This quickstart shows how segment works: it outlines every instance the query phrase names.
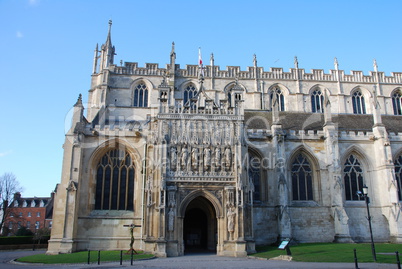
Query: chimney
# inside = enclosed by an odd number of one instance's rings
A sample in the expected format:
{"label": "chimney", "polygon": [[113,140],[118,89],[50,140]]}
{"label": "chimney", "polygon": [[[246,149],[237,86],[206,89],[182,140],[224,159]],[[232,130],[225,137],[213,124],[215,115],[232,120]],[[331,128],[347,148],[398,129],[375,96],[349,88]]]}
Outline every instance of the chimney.
{"label": "chimney", "polygon": [[14,200],[19,200],[21,197],[21,193],[20,192],[16,192],[14,195]]}

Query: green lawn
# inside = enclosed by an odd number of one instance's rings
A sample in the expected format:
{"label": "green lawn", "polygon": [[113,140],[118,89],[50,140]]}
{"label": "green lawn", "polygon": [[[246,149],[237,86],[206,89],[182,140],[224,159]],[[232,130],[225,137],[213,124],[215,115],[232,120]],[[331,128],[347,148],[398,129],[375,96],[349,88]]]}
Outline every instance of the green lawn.
{"label": "green lawn", "polygon": [[[358,261],[360,263],[373,262],[371,247],[371,244],[352,244],[330,243],[308,243],[304,244],[300,244],[293,246],[289,246],[292,253],[293,261],[312,262],[339,262],[354,263],[354,254],[353,250],[356,249]],[[380,244],[375,244],[377,260],[378,263],[396,263],[396,258],[395,251],[402,252],[402,244]],[[272,246],[265,246],[263,247],[257,247],[257,253],[249,256],[252,256],[266,258],[272,258],[281,255],[286,255],[286,250],[280,250],[276,247]],[[382,253],[392,253],[392,255],[380,254]],[[402,259],[401,254],[399,259]]]}
{"label": "green lawn", "polygon": [[[37,263],[50,264],[78,263],[88,263],[88,251],[82,251],[69,254],[50,255],[40,254],[29,256],[23,257],[16,260],[19,262]],[[100,254],[101,259],[101,263],[108,261],[120,261],[120,251],[101,251]],[[140,251],[136,251],[140,254],[134,254],[133,257],[134,260],[141,259],[145,259],[152,258],[155,256],[151,254],[144,254]],[[97,263],[98,259],[98,251],[90,251],[90,263]],[[131,255],[129,253],[123,252],[123,260],[127,261],[131,259]]]}

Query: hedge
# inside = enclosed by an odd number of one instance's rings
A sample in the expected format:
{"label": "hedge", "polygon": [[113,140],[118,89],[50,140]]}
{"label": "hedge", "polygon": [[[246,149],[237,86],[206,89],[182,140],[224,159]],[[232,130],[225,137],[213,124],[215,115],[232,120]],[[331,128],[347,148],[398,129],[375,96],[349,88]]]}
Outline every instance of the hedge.
{"label": "hedge", "polygon": [[[0,237],[0,245],[11,245],[30,244],[37,243],[37,241],[36,239],[34,243],[33,236],[12,236],[8,237]],[[43,243],[47,243],[48,239],[49,241],[49,236],[47,236],[40,240],[42,244]]]}

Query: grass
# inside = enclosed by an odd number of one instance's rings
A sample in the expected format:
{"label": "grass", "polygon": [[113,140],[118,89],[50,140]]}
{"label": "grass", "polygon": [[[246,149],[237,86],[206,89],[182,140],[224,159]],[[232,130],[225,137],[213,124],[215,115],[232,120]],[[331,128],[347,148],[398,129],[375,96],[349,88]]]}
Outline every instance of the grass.
{"label": "grass", "polygon": [[[356,249],[359,263],[369,263],[373,262],[371,248],[371,244],[352,244],[330,243],[305,243],[289,247],[292,253],[293,261],[308,262],[335,262],[354,263],[354,249]],[[83,251],[69,254],[49,255],[41,254],[23,257],[16,260],[20,262],[52,264],[75,263],[87,263],[88,259],[88,251]],[[383,244],[377,243],[375,246],[377,257],[377,263],[391,263],[396,264],[396,258],[395,251],[402,252],[402,244]],[[275,246],[264,246],[256,248],[258,252],[249,256],[265,258],[271,258],[286,254],[286,250],[280,250]],[[112,261],[120,261],[120,251],[100,251],[101,262]],[[132,257],[136,260],[141,259],[154,258],[153,254],[146,254],[140,252]],[[98,251],[90,251],[90,263],[97,263],[98,257]],[[123,260],[130,260],[131,257],[123,252]],[[382,253],[389,253],[392,255],[380,254]]]}
{"label": "grass", "polygon": [[[65,254],[51,255],[40,254],[29,256],[23,257],[16,260],[19,262],[33,263],[54,264],[82,263],[88,263],[88,251],[82,251],[69,254]],[[101,262],[120,261],[120,251],[100,251]],[[139,253],[133,255],[133,260],[153,258],[155,256],[151,254],[145,254],[140,251],[136,251]],[[98,251],[90,251],[90,263],[97,263],[98,259]],[[123,260],[126,261],[131,259],[131,255],[123,251]]]}
{"label": "grass", "polygon": [[[358,262],[361,263],[369,263],[373,262],[371,247],[371,244],[353,244],[331,243],[307,243],[303,244],[299,244],[294,246],[289,246],[292,253],[293,261],[308,262],[337,262],[354,263],[354,249],[356,249]],[[395,251],[402,252],[402,244],[393,244],[377,243],[375,247],[377,259],[377,263],[392,263],[396,264],[396,258]],[[275,246],[264,246],[262,247],[257,247],[257,253],[250,255],[251,256],[259,257],[268,259],[282,255],[286,255],[286,250],[280,250]],[[382,253],[389,253],[392,255],[380,254]]]}

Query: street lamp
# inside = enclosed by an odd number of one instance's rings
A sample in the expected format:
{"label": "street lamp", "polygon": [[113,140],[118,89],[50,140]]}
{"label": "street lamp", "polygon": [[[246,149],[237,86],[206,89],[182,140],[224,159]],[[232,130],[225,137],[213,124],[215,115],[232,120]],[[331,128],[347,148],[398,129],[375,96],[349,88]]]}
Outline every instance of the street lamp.
{"label": "street lamp", "polygon": [[362,188],[362,193],[361,191],[357,191],[357,195],[360,197],[363,196],[366,204],[368,217],[367,217],[369,224],[369,228],[371,239],[371,244],[373,260],[376,262],[377,261],[376,256],[375,246],[374,243],[372,230],[371,221],[371,217],[369,209],[369,206],[370,200],[368,196],[368,188],[365,184]]}

